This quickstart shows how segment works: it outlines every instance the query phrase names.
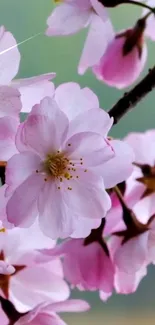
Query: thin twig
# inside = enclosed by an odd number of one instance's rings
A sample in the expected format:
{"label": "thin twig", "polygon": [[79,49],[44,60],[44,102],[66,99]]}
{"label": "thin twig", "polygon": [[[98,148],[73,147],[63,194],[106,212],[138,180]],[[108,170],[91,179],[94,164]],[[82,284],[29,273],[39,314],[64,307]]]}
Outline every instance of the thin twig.
{"label": "thin twig", "polygon": [[109,115],[114,118],[114,124],[117,124],[121,118],[133,108],[150,92],[155,88],[155,65],[153,68],[149,70],[148,74],[141,80],[141,82],[136,85],[132,90],[127,93],[125,93],[123,97],[108,111]]}

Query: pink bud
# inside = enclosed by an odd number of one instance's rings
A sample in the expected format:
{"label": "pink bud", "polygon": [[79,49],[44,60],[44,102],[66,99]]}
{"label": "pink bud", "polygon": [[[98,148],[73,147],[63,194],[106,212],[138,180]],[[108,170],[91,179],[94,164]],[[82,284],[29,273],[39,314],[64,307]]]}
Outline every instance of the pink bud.
{"label": "pink bud", "polygon": [[144,20],[139,20],[134,28],[126,31],[122,33],[116,35],[109,45],[105,53],[102,57],[99,63],[93,67],[93,71],[96,76],[99,80],[103,81],[109,85],[116,87],[120,89],[124,88],[132,84],[139,76],[144,67],[146,61],[147,55],[147,48],[143,38],[143,34],[145,27],[145,23],[140,23]]}

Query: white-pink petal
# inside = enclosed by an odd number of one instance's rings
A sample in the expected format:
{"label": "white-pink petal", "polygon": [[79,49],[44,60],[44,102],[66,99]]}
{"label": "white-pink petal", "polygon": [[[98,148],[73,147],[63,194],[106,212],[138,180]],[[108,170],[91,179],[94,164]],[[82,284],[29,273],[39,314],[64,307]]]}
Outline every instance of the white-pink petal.
{"label": "white-pink petal", "polygon": [[0,118],[0,160],[2,161],[6,161],[18,152],[15,145],[15,137],[19,123],[17,119],[13,118],[8,116],[9,117],[6,117]]}
{"label": "white-pink petal", "polygon": [[[9,32],[7,32],[4,26],[0,27],[0,84],[3,85],[8,85],[11,81],[16,75],[18,73],[20,61],[20,54],[17,45],[16,41],[13,35]],[[11,49],[7,51],[6,50],[10,48]]]}
{"label": "white-pink petal", "polygon": [[46,35],[48,36],[63,35],[69,35],[77,32],[88,25],[91,17],[91,10],[80,8],[80,6],[75,6],[71,4],[67,4],[65,3],[55,8],[52,13],[47,20],[47,23],[48,27],[46,31]]}
{"label": "white-pink petal", "polygon": [[19,114],[21,110],[22,106],[20,98],[20,94],[18,90],[8,86],[0,86],[0,117],[8,116],[13,117],[19,120]]}
{"label": "white-pink petal", "polygon": [[6,208],[7,212],[8,221],[12,223],[16,226],[25,227],[30,227],[33,223],[35,219],[38,214],[37,201],[40,191],[44,184],[44,179],[42,175],[34,173],[30,176],[22,183],[17,188],[13,193],[7,204]]}
{"label": "white-pink petal", "polygon": [[[123,141],[115,140],[111,140],[110,143],[114,151],[114,155],[113,158],[108,161],[104,163],[104,168],[101,169],[105,185],[105,188],[111,188],[115,186],[116,184],[120,183],[125,180],[129,177],[133,170],[133,166],[132,164],[134,161],[134,153],[131,147],[124,142]],[[100,172],[101,167],[97,167]]]}
{"label": "white-pink petal", "polygon": [[103,19],[100,17],[95,13],[93,13],[88,34],[80,60],[78,68],[78,73],[80,74],[84,74],[87,69],[93,66],[98,63],[106,50],[107,46],[114,36],[114,31],[111,23],[109,19]]}
{"label": "white-pink petal", "polygon": [[62,84],[56,88],[55,93],[55,97],[54,97],[59,107],[67,116],[70,121],[80,114],[86,112],[91,109],[99,108],[99,103],[98,99],[96,95],[91,89],[87,88],[80,88],[79,84],[73,82],[70,82]]}
{"label": "white-pink petal", "polygon": [[39,104],[42,99],[47,96],[51,97],[52,98],[54,94],[54,85],[50,80],[54,78],[55,77],[55,73],[47,73],[49,74],[45,74],[28,78],[14,80],[11,84],[13,87],[18,89],[21,95],[22,108],[22,112],[30,112],[32,107],[36,104]]}

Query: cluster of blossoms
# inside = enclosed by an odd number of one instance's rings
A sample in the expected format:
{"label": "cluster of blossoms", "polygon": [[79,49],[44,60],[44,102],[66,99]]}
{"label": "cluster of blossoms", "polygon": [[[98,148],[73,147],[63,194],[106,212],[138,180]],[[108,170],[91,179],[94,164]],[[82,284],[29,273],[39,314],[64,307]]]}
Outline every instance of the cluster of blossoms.
{"label": "cluster of blossoms", "polygon": [[[0,27],[0,177],[1,181],[0,198],[0,325],[65,325],[64,321],[58,316],[58,312],[81,312],[89,309],[88,303],[82,300],[69,299],[71,288],[75,287],[81,291],[99,291],[100,300],[106,301],[115,291],[120,294],[129,294],[134,292],[142,279],[147,273],[147,266],[155,262],[155,129],[143,133],[132,133],[122,140],[113,139],[108,135],[115,121],[113,117],[101,108],[97,96],[90,88],[82,88],[77,83],[69,82],[56,87],[52,81],[56,73],[50,73],[25,79],[14,79],[19,69],[20,55],[16,41],[12,34]],[[90,25],[89,32],[78,69],[79,73],[84,73],[90,67],[94,74],[109,85],[121,88],[128,86],[136,80],[145,64],[147,52],[143,34],[155,40],[152,28],[155,24],[154,11],[152,1],[146,5],[141,17],[134,27],[115,35],[106,7],[120,5],[121,1],[111,1],[87,0],[63,0],[54,10],[48,20],[47,35],[68,35]],[[20,112],[27,112],[27,118],[21,123]],[[58,238],[62,241],[57,243]]]}

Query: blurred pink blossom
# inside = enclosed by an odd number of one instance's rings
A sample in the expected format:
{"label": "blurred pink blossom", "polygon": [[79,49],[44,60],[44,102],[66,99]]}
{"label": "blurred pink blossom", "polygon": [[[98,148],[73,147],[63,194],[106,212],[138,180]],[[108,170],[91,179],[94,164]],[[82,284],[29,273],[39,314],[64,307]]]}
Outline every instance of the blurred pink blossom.
{"label": "blurred pink blossom", "polygon": [[102,292],[103,291],[104,295],[108,297],[112,293],[114,280],[114,267],[112,262],[108,254],[108,250],[102,246],[99,242],[95,241],[87,245],[84,239],[71,239],[50,250],[43,250],[43,253],[48,256],[63,256],[63,265],[64,275],[67,281],[74,287],[76,286],[79,290],[83,290],[94,291],[98,290]]}
{"label": "blurred pink blossom", "polygon": [[99,61],[103,54],[108,44],[112,38],[114,34],[112,25],[106,10],[102,4],[97,0],[65,0],[56,7],[52,12],[47,21],[48,27],[46,31],[46,35],[49,36],[68,35],[76,33],[82,29],[89,26],[89,30],[88,34],[83,50],[78,69],[78,73],[82,74],[90,67],[91,67]]}
{"label": "blurred pink blossom", "polygon": [[7,268],[7,272],[4,271],[0,276],[0,293],[3,297],[12,301],[18,311],[25,312],[34,307],[38,304],[46,300],[49,301],[59,301],[67,299],[69,294],[69,290],[67,285],[63,279],[63,270],[59,258],[51,258],[49,262],[44,262],[37,249],[49,248],[54,246],[55,242],[43,235],[40,231],[36,222],[32,227],[27,230],[16,228],[9,230],[2,229],[0,233],[0,272],[2,266]]}

